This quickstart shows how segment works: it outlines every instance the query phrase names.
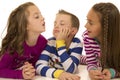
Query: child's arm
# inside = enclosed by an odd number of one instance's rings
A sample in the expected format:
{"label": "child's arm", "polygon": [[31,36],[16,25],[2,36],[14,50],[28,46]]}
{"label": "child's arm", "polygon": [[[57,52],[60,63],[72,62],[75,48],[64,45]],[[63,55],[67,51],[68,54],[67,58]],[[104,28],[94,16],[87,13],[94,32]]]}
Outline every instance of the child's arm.
{"label": "child's arm", "polygon": [[58,69],[55,68],[50,66],[49,61],[51,57],[51,52],[50,54],[51,50],[50,52],[51,48],[51,46],[47,45],[47,46],[40,56],[40,57],[36,64],[36,73],[42,76],[50,77],[54,78],[58,78],[61,74],[61,73],[65,71],[64,70]]}
{"label": "child's arm", "polygon": [[[61,75],[61,73],[65,71],[73,73],[76,72],[78,64],[79,64],[80,55],[82,51],[82,44],[80,43],[74,43],[73,45],[75,46],[71,47],[71,53],[69,56],[66,52],[68,52],[66,51],[65,52],[63,55],[67,55],[68,60],[67,61],[63,61],[63,64],[64,70],[58,69],[51,67],[50,68],[49,61],[52,56],[51,55],[53,54],[52,50],[53,46],[51,46],[48,44],[45,49],[42,53],[39,59],[36,64],[36,70],[37,74],[40,74],[42,76],[52,77],[57,78]],[[60,58],[61,56],[61,59],[64,58],[64,56],[63,58],[61,54]],[[58,55],[61,50],[59,49]],[[65,49],[61,49],[63,50],[67,50]]]}
{"label": "child's arm", "polygon": [[18,70],[12,69],[11,68],[12,65],[10,64],[14,61],[12,60],[15,60],[13,56],[7,53],[5,53],[2,57],[0,61],[0,77],[8,78],[12,78],[21,79],[23,78],[22,74],[22,70]]}
{"label": "child's arm", "polygon": [[[41,75],[42,76],[50,77],[54,78],[55,77],[54,73],[58,75],[57,76],[61,75],[59,74],[63,72],[63,70],[59,70],[52,67],[50,67],[49,63],[50,57],[51,59],[51,54],[53,54],[52,51],[52,46],[51,46],[48,44],[45,49],[46,50],[42,50],[44,51],[42,52],[39,59],[36,63],[36,70],[37,74]],[[55,73],[56,70],[59,71]]]}
{"label": "child's arm", "polygon": [[85,33],[83,38],[84,42],[84,45],[87,58],[86,59],[87,63],[87,67],[88,71],[91,70],[97,69],[98,67],[97,62],[98,64],[98,59],[97,61],[98,57],[96,54],[99,53],[100,53],[98,49],[99,48],[96,48],[96,52],[95,54],[95,50],[93,50],[93,47],[95,49],[96,45],[93,40],[93,39],[88,37],[87,33]]}
{"label": "child's arm", "polygon": [[80,58],[80,54],[82,53],[82,48],[83,50],[82,45],[82,44],[78,38],[74,38],[74,40],[71,44],[70,48],[69,49],[69,53],[67,50],[65,46],[65,45],[64,41],[63,43],[59,41],[56,41],[57,44],[58,54],[60,58],[62,65],[63,66],[65,71],[72,73],[73,73],[77,72],[78,68],[78,66]]}
{"label": "child's arm", "polygon": [[54,51],[52,51],[56,49],[55,46],[53,50],[53,45],[52,47],[49,43],[49,41],[45,49],[45,51],[44,49],[40,56],[39,60],[36,62],[36,67],[35,65],[36,69],[36,73],[42,76],[50,77],[55,78],[59,78],[60,76],[64,71],[65,70],[57,69],[53,66],[52,67],[52,63],[51,65],[49,61],[51,60],[53,54],[54,55],[55,55]]}
{"label": "child's arm", "polygon": [[85,65],[87,65],[86,56],[87,55],[80,55],[80,64]]}

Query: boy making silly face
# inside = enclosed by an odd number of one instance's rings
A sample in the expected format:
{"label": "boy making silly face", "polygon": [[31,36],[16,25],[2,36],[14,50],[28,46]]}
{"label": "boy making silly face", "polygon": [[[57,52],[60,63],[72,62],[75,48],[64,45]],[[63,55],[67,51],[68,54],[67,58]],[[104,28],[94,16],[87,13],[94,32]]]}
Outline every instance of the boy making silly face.
{"label": "boy making silly face", "polygon": [[70,43],[73,37],[74,37],[78,30],[78,28],[74,27],[72,24],[72,19],[71,15],[66,14],[62,13],[58,13],[56,16],[56,18],[54,24],[53,34],[57,41],[58,40],[64,40],[66,44],[66,47],[69,48]]}
{"label": "boy making silly face", "polygon": [[39,59],[36,64],[36,69],[38,74],[49,77],[58,78],[60,80],[80,80],[80,77],[73,74],[77,73],[78,69],[79,62],[80,58],[80,54],[82,53],[82,44],[79,38],[75,37],[74,37],[77,32],[79,28],[79,22],[78,18],[74,15],[70,13],[63,10],[60,10],[57,14],[54,22],[53,37],[52,37],[48,39],[48,43],[45,49],[42,53]]}

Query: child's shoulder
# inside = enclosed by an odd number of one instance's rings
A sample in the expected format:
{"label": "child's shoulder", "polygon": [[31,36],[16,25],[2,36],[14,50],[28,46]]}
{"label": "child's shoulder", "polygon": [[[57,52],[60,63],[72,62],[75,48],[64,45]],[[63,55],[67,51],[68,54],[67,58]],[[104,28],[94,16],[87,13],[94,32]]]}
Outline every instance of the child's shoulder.
{"label": "child's shoulder", "polygon": [[[81,43],[81,42],[80,38],[76,37],[74,37],[72,41],[72,42],[77,43]],[[48,37],[48,42],[51,43],[55,43],[56,39],[55,37],[50,37],[49,39]]]}
{"label": "child's shoulder", "polygon": [[84,31],[86,32],[83,32],[83,36],[82,34],[83,40],[91,40],[95,41],[95,39],[94,38],[90,38],[88,35],[88,31]]}
{"label": "child's shoulder", "polygon": [[55,37],[51,37],[49,38],[48,39],[48,45],[51,46],[55,46],[57,44],[55,43],[56,41]]}
{"label": "child's shoulder", "polygon": [[55,41],[56,40],[55,37],[50,37],[49,39],[48,37],[48,41],[54,40]]}
{"label": "child's shoulder", "polygon": [[84,31],[82,36],[84,37],[82,38],[89,38],[88,33],[88,31]]}
{"label": "child's shoulder", "polygon": [[81,43],[81,42],[80,38],[76,37],[74,37],[72,41],[72,42]]}
{"label": "child's shoulder", "polygon": [[89,43],[92,44],[90,43],[94,44],[92,43],[97,44],[96,39],[94,38],[89,37],[88,32],[89,31],[85,31],[82,36],[83,36],[83,40],[85,43]]}

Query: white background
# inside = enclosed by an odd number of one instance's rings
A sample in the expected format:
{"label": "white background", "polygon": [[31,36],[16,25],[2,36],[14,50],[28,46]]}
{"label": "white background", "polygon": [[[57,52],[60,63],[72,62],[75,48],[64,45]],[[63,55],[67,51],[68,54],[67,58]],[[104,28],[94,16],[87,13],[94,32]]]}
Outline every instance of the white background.
{"label": "white background", "polygon": [[79,18],[80,22],[80,28],[76,36],[82,39],[82,34],[85,30],[85,27],[84,26],[86,22],[86,16],[91,7],[96,3],[103,2],[111,2],[117,6],[120,11],[120,3],[118,1],[120,0],[0,0],[0,48],[1,46],[1,41],[4,36],[6,33],[6,25],[9,15],[11,12],[13,10],[21,4],[25,2],[29,2],[30,1],[36,4],[40,10],[45,19],[46,25],[46,31],[42,33],[46,38],[48,38],[52,36],[52,32],[54,20],[57,12],[59,11],[57,10],[63,9],[74,14]]}

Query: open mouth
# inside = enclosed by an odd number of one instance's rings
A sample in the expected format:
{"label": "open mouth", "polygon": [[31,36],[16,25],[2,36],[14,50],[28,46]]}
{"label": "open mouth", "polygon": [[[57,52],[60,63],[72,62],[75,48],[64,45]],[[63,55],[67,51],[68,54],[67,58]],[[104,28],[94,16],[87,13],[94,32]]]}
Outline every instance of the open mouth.
{"label": "open mouth", "polygon": [[44,26],[45,26],[45,22],[41,25]]}

